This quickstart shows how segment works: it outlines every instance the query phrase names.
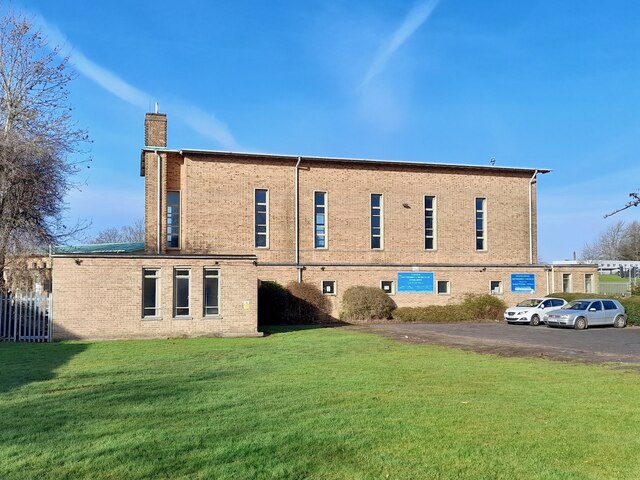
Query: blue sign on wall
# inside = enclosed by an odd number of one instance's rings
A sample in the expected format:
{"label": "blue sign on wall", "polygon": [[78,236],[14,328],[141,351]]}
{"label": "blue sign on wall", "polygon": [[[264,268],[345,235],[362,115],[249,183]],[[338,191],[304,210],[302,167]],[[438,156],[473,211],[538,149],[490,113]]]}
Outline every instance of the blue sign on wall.
{"label": "blue sign on wall", "polygon": [[511,273],[511,293],[528,293],[532,294],[535,293],[535,274],[521,274]]}
{"label": "blue sign on wall", "polygon": [[434,293],[434,272],[411,272],[398,272],[397,287],[397,293]]}

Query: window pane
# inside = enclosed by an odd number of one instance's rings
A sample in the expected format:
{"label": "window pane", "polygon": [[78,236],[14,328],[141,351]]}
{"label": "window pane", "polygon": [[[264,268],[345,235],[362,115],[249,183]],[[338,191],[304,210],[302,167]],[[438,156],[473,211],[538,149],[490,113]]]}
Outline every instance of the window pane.
{"label": "window pane", "polygon": [[476,249],[479,250],[483,250],[484,248],[484,243],[483,239],[477,239],[476,242]]}
{"label": "window pane", "polygon": [[314,200],[315,204],[324,204],[325,194],[325,192],[315,192],[314,196]]}
{"label": "window pane", "polygon": [[372,194],[371,197],[371,203],[372,207],[380,207],[381,205],[381,195],[379,194]]}
{"label": "window pane", "polygon": [[323,237],[317,236],[315,240],[315,247],[318,248],[325,248],[326,244],[325,243],[325,238]]}
{"label": "window pane", "polygon": [[484,208],[484,198],[476,198],[476,210],[483,210]]}
{"label": "window pane", "polygon": [[266,203],[267,199],[267,190],[261,189],[255,191],[255,197],[256,203]]}
{"label": "window pane", "polygon": [[425,238],[425,249],[433,249],[433,238]]}
{"label": "window pane", "polygon": [[380,216],[372,216],[371,221],[372,228],[377,228],[379,229],[381,225],[381,220]]}
{"label": "window pane", "polygon": [[380,248],[381,246],[381,241],[380,237],[373,237],[371,240],[372,248]]}
{"label": "window pane", "polygon": [[256,235],[255,238],[255,243],[257,247],[266,247],[266,236],[264,235]]}
{"label": "window pane", "polygon": [[219,279],[216,277],[211,277],[207,276],[207,271],[205,272],[204,289],[204,295],[205,315],[217,315],[219,312],[219,294],[218,296],[219,288]]}

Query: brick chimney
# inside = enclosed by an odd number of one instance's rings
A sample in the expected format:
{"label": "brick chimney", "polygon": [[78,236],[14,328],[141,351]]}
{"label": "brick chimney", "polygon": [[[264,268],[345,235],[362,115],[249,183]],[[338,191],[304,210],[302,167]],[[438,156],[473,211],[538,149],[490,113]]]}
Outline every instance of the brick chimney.
{"label": "brick chimney", "polygon": [[157,104],[155,113],[146,113],[145,118],[145,147],[155,147],[166,148],[167,144],[167,121],[166,114],[157,112]]}

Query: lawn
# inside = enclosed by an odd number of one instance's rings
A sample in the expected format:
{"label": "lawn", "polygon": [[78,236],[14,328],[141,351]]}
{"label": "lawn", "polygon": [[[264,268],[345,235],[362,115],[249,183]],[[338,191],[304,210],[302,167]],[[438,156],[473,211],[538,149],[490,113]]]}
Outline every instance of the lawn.
{"label": "lawn", "polygon": [[338,328],[280,331],[261,339],[209,339],[29,344],[0,344],[0,479],[15,478],[209,478],[258,479],[262,478],[373,479],[613,479],[640,478],[640,372],[634,370],[533,359],[500,358],[433,346],[406,344]]}

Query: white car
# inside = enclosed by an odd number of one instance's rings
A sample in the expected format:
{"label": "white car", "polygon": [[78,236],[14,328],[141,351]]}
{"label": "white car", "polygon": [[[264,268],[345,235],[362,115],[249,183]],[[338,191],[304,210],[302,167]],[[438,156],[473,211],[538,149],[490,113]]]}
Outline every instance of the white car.
{"label": "white car", "polygon": [[528,323],[531,325],[536,326],[540,324],[545,314],[551,311],[559,309],[568,304],[565,300],[558,298],[540,298],[536,299],[528,299],[519,303],[514,307],[509,308],[505,311],[504,316],[505,321],[510,324],[517,323]]}

